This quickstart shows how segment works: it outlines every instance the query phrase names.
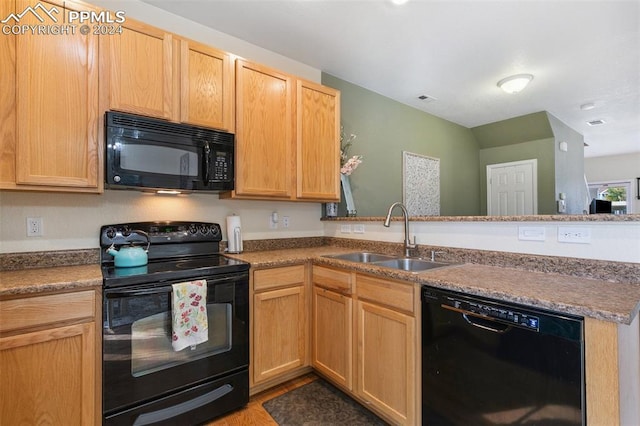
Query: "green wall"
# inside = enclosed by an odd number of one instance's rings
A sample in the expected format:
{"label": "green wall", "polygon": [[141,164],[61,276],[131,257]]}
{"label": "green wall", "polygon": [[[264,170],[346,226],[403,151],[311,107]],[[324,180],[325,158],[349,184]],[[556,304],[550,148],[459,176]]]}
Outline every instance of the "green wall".
{"label": "green wall", "polygon": [[[330,75],[323,72],[322,84],[341,90],[341,121],[346,134],[356,133],[357,137],[349,152],[350,155],[364,155],[363,162],[350,178],[354,200],[358,216],[384,216],[392,202],[402,201],[402,172],[403,150],[440,159],[440,214],[444,216],[455,215],[480,215],[480,188],[479,149],[475,138],[470,129],[431,115]],[[343,201],[339,209],[339,215],[346,215]]]}
{"label": "green wall", "polygon": [[[356,133],[357,137],[349,152],[350,155],[364,155],[363,162],[350,178],[357,216],[384,216],[392,202],[402,201],[402,152],[406,151],[440,159],[440,214],[444,216],[475,215],[486,215],[486,165],[531,159],[537,159],[538,214],[556,214],[556,202],[559,193],[565,194],[568,214],[582,213],[587,195],[584,184],[583,137],[547,112],[538,112],[476,127],[469,129],[403,104],[323,72],[322,84],[341,90],[341,121],[347,135]],[[558,151],[559,141],[567,142],[569,148],[567,152]],[[343,201],[339,208],[339,216],[345,216],[346,210]]]}

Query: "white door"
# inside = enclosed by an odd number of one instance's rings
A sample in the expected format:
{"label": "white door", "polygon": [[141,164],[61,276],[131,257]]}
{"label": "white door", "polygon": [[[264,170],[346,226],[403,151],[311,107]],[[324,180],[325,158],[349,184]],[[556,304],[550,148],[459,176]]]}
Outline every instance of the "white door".
{"label": "white door", "polygon": [[537,159],[526,160],[492,165],[487,165],[487,215],[505,215],[509,216],[518,215],[528,215],[537,214]]}

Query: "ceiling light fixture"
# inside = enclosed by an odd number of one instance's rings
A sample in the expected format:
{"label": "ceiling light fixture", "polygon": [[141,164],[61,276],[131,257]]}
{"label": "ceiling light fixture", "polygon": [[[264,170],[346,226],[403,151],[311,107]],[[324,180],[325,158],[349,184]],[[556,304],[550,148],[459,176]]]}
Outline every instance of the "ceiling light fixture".
{"label": "ceiling light fixture", "polygon": [[410,0],[391,0],[392,3],[396,5],[402,5],[408,2]]}
{"label": "ceiling light fixture", "polygon": [[526,87],[533,78],[533,75],[529,74],[519,74],[511,76],[501,79],[496,85],[506,92],[511,94],[520,92]]}

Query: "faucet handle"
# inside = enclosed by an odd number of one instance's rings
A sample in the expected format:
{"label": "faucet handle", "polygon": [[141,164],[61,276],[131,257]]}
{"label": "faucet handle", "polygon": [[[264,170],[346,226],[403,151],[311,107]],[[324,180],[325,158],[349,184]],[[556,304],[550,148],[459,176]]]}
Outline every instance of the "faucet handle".
{"label": "faucet handle", "polygon": [[431,250],[431,261],[434,262],[435,262],[435,258],[436,254],[441,254],[445,252],[441,251],[437,251]]}

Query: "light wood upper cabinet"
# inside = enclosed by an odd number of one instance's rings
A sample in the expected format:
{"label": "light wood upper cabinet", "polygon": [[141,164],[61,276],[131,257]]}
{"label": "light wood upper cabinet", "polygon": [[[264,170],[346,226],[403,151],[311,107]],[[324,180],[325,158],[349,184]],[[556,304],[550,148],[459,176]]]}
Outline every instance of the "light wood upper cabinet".
{"label": "light wood upper cabinet", "polygon": [[180,121],[196,125],[215,128],[233,132],[235,127],[234,104],[234,75],[233,62],[229,54],[193,41],[181,40],[180,60],[181,102],[181,108]]}
{"label": "light wood upper cabinet", "polygon": [[122,24],[122,34],[105,37],[101,37],[101,47],[103,59],[102,71],[109,74],[104,76],[108,87],[108,109],[116,110],[160,118],[171,119],[177,116],[178,106],[176,88],[177,76],[174,72],[174,42],[172,34],[146,24],[129,19]]}
{"label": "light wood upper cabinet", "polygon": [[[101,148],[98,103],[98,37],[93,35],[70,34],[43,35],[26,32],[17,36],[2,35],[2,106],[0,117],[3,136],[0,148],[2,170],[0,187],[8,189],[26,189],[101,192],[102,186]],[[3,16],[10,9],[20,12],[30,6],[31,2],[20,0],[13,5],[11,1],[2,5]],[[42,24],[34,14],[25,14],[20,21],[20,25],[37,25]],[[66,2],[66,10],[90,10],[86,7],[72,2]],[[48,9],[61,4],[42,1],[42,5]]]}
{"label": "light wood upper cabinet", "polygon": [[297,198],[312,200],[338,200],[340,188],[339,173],[339,158],[340,148],[339,144],[340,122],[340,92],[331,88],[307,81],[297,80]]}
{"label": "light wood upper cabinet", "polygon": [[288,199],[293,197],[293,173],[295,162],[295,155],[293,135],[294,126],[293,103],[295,94],[293,78],[276,70],[243,60],[236,60],[236,174],[235,195],[262,198],[275,198]]}
{"label": "light wood upper cabinet", "polygon": [[309,82],[261,65],[238,59],[236,63],[236,180],[235,191],[224,196],[235,198],[314,201],[339,201],[339,129],[340,99],[338,91],[315,83]]}
{"label": "light wood upper cabinet", "polygon": [[74,293],[47,295],[0,301],[0,369],[2,376],[0,383],[0,425],[32,424],[50,424],[85,425],[100,424],[102,419],[100,365],[101,361],[100,342],[100,300],[95,290],[84,290]]}
{"label": "light wood upper cabinet", "polygon": [[253,374],[251,384],[259,384],[271,379],[276,379],[282,375],[309,364],[307,348],[309,344],[307,310],[306,270],[305,265],[291,266],[253,271],[252,357],[251,366]]}

